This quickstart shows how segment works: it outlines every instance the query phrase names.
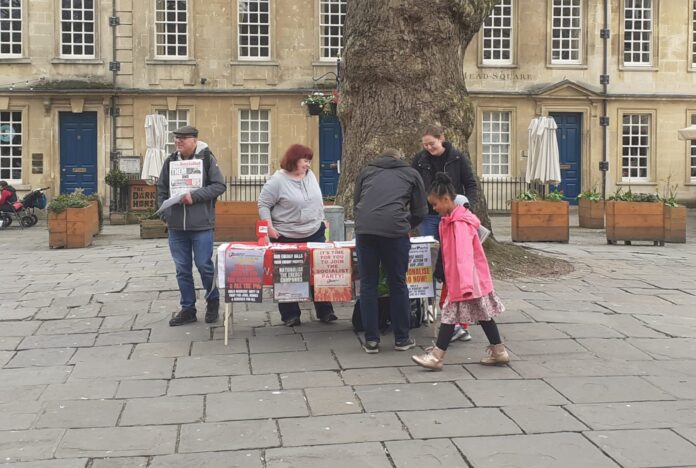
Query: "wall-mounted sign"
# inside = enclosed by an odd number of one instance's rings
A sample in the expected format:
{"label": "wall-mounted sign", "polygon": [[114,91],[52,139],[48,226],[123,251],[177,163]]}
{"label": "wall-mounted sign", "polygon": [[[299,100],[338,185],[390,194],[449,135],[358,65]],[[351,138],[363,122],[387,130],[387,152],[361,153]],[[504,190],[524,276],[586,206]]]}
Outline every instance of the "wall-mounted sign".
{"label": "wall-mounted sign", "polygon": [[121,156],[118,160],[119,169],[123,172],[127,174],[141,174],[141,161],[139,156]]}
{"label": "wall-mounted sign", "polygon": [[130,211],[139,211],[156,210],[156,187],[152,185],[148,185],[144,183],[132,183],[129,185],[129,189]]}

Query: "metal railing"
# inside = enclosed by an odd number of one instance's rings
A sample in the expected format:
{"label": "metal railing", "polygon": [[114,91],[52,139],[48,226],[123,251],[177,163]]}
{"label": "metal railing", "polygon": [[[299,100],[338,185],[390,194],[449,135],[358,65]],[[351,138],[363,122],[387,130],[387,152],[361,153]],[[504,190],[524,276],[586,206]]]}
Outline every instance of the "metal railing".
{"label": "metal railing", "polygon": [[225,181],[227,189],[220,199],[224,201],[256,201],[264,184],[270,176],[254,176],[252,177],[226,177]]}
{"label": "metal railing", "polygon": [[543,196],[546,191],[546,186],[535,182],[528,182],[525,177],[503,177],[493,178],[489,177],[487,178],[481,178],[481,192],[485,195],[489,212],[494,213],[509,213],[511,209],[511,201],[515,199],[521,193],[527,191],[534,191]]}

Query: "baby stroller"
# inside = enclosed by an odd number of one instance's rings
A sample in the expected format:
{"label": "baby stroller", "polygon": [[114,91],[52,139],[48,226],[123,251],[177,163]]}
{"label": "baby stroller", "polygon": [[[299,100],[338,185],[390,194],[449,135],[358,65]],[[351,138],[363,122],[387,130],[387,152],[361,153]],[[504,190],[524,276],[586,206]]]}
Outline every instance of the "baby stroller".
{"label": "baby stroller", "polygon": [[15,217],[22,227],[32,227],[38,222],[38,218],[35,213],[35,209],[45,209],[47,204],[47,200],[44,192],[48,187],[35,190],[24,196],[22,200],[12,203],[13,212],[0,212],[0,228],[9,227],[12,223]]}

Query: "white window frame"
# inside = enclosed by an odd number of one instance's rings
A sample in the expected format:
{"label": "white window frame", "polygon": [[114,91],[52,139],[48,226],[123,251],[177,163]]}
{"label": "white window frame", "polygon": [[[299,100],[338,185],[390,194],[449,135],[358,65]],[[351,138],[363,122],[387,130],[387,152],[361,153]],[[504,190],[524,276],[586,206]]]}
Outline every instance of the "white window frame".
{"label": "white window frame", "polygon": [[[487,66],[506,65],[510,65],[514,64],[515,32],[515,24],[516,20],[515,7],[515,0],[499,0],[499,2],[494,8],[491,14],[485,21],[481,28],[480,34],[481,40],[481,64]],[[507,51],[508,58],[486,58],[487,50],[493,54],[498,53],[502,56]],[[500,41],[501,43],[496,46],[485,47],[488,41]],[[508,40],[508,47],[503,47],[502,42]],[[509,14],[505,15],[504,8],[509,8]],[[508,37],[504,37],[506,32]]]}
{"label": "white window frame", "polygon": [[[97,37],[96,6],[98,0],[82,0],[81,7],[76,8],[74,4],[75,0],[70,0],[71,6],[67,9],[61,4],[59,8],[59,54],[61,58],[70,59],[92,59],[96,58]],[[74,53],[74,48],[80,46],[83,48],[92,47],[92,53],[84,53],[78,54]],[[71,42],[80,32],[84,40],[80,43]],[[92,20],[86,20],[84,18],[86,12],[91,12]],[[84,35],[91,34],[92,38],[91,42],[85,41]],[[85,1],[91,1],[91,9],[85,6]],[[91,24],[92,32],[85,31],[86,26]],[[67,24],[72,24],[68,32],[63,29]],[[83,31],[73,31],[78,24]],[[70,37],[70,43],[64,40],[67,33]],[[63,52],[66,46],[71,48],[69,53]],[[70,15],[69,19],[62,18],[66,12]],[[81,19],[74,18],[79,15]]]}
{"label": "white window frame", "polygon": [[[250,178],[266,176],[270,175],[271,167],[271,111],[268,109],[257,109],[255,110],[244,108],[238,111],[239,122],[238,127],[239,145],[238,152],[239,156],[238,173],[241,178]],[[266,130],[261,130],[261,123],[266,122]],[[252,129],[252,123],[258,123],[258,129]],[[252,151],[252,145],[258,145],[257,151]],[[255,133],[257,137],[255,142],[252,137]],[[266,138],[264,142],[262,137],[265,132]],[[261,119],[262,114],[265,114],[266,119]],[[256,161],[252,162],[253,156],[257,157]],[[256,171],[248,170],[256,166]],[[265,152],[260,148],[265,145]],[[245,118],[245,113],[248,113],[248,118]],[[261,170],[265,165],[265,172]],[[251,118],[256,114],[256,119]],[[244,128],[246,122],[248,128]],[[248,157],[248,161],[245,161],[245,157]],[[260,162],[265,159],[265,163]]]}
{"label": "white window frame", "polygon": [[[7,15],[0,19],[0,58],[19,58],[23,57],[24,48],[23,44],[24,38],[23,24],[24,16],[23,11],[24,3],[20,0],[18,6],[12,4],[12,0],[2,0],[3,6],[0,6],[0,11],[7,10]],[[10,47],[8,52],[2,52],[2,48]],[[18,45],[20,50],[16,52],[11,51]],[[19,33],[18,41],[14,36]],[[13,17],[12,14],[18,14],[18,17]],[[2,40],[5,35],[7,40]],[[17,30],[13,28],[18,27],[20,28]]]}
{"label": "white window frame", "polygon": [[338,56],[342,55],[343,45],[343,36],[347,4],[347,0],[319,0],[319,19],[320,29],[319,36],[320,42],[320,61],[335,62]]}
{"label": "white window frame", "polygon": [[[583,63],[584,33],[584,0],[551,0],[550,48],[551,52],[551,64],[556,65],[577,65]],[[571,55],[575,54],[576,58],[561,58],[566,53]],[[576,42],[576,46],[571,45]]]}
{"label": "white window frame", "polygon": [[[620,140],[620,155],[621,181],[625,183],[644,183],[650,181],[652,172],[653,128],[654,117],[653,113],[641,111],[625,111],[621,113]],[[645,169],[645,176],[638,173],[635,177],[630,174],[635,170],[639,171]],[[643,117],[647,118],[647,122],[642,121]],[[630,120],[627,124],[626,119]],[[644,135],[643,130],[647,131]]]}
{"label": "white window frame", "polygon": [[[656,12],[656,7],[655,0],[623,0],[622,23],[621,58],[624,67],[654,67],[655,48],[654,39],[656,36],[655,24]],[[650,48],[647,52],[648,56],[648,61],[644,61],[642,55],[645,54],[645,50],[629,51],[626,50],[627,44],[636,45],[641,45],[646,44]],[[641,55],[641,60],[635,61],[632,56],[635,54]],[[636,27],[636,17],[640,15],[641,24]],[[649,12],[650,16],[649,20],[645,20],[645,12]],[[628,53],[630,60],[626,60]],[[631,27],[628,27],[631,20]],[[650,6],[645,7],[646,3]],[[649,29],[645,28],[649,25]]]}
{"label": "white window frame", "polygon": [[[188,58],[190,49],[189,30],[188,25],[190,17],[189,8],[189,1],[185,0],[178,0],[171,6],[175,6],[174,10],[170,10],[168,0],[154,0],[154,54],[155,58],[165,60],[179,60]],[[179,53],[179,49],[183,46],[178,41],[181,36],[185,37],[184,47],[185,53]],[[176,53],[172,54],[168,53],[168,48],[175,47]],[[168,44],[167,40],[173,38],[176,42],[173,44]],[[182,2],[185,7],[183,11],[177,8]],[[167,17],[170,13],[176,17],[172,20]],[[185,17],[180,18],[181,12]],[[157,30],[161,26],[162,30]],[[183,32],[179,31],[183,27]]]}
{"label": "white window frame", "polygon": [[[509,178],[512,172],[511,169],[512,128],[513,114],[511,110],[489,109],[481,110],[481,173],[485,179],[490,179]],[[490,170],[494,168],[498,170],[495,173]],[[491,151],[497,146],[496,152]]]}
{"label": "white window frame", "polygon": [[[23,118],[24,114],[21,110],[10,110],[0,111],[0,180],[4,180],[10,183],[21,183],[23,179],[23,146],[24,140],[23,136],[24,128]],[[12,177],[14,170],[19,170],[19,178]],[[9,160],[9,167],[5,167],[5,160]],[[18,161],[19,165],[15,166],[15,161]],[[19,132],[17,132],[17,125],[19,125]],[[17,142],[17,136],[19,136],[19,140]]]}
{"label": "white window frame", "polygon": [[[688,163],[689,173],[686,179],[692,184],[696,184],[696,140],[690,140],[688,147],[690,151],[689,158],[689,165]],[[696,112],[691,114],[690,119],[690,125],[696,125]]]}
{"label": "white window frame", "polygon": [[[270,0],[237,0],[237,48],[238,60],[243,61],[266,61],[270,60],[272,56],[271,31],[271,4]],[[247,13],[243,11],[243,4],[253,3],[259,6],[266,4],[266,13],[259,13],[258,7],[255,13]],[[261,38],[266,37],[266,44],[262,45],[258,43],[254,45],[243,45],[243,37],[251,38],[256,37],[259,43]],[[266,48],[268,52],[264,55],[258,54],[252,55],[248,53],[242,54],[245,49],[255,48],[259,49]],[[257,22],[252,22],[250,18],[245,18],[245,15],[249,15],[257,15]],[[257,33],[243,33],[244,28],[255,29]],[[265,15],[267,19],[266,23],[261,20],[258,15]],[[258,31],[266,27],[267,32],[265,35]]]}
{"label": "white window frame", "polygon": [[177,108],[176,110],[162,109],[157,109],[156,113],[164,116],[167,120],[167,141],[165,147],[166,154],[171,154],[176,151],[176,149],[173,131],[183,126],[190,125],[190,113],[189,109],[185,109]]}
{"label": "white window frame", "polygon": [[696,0],[692,0],[692,7],[690,13],[690,30],[689,28],[690,39],[688,42],[690,45],[689,56],[690,66],[692,70],[696,70]]}

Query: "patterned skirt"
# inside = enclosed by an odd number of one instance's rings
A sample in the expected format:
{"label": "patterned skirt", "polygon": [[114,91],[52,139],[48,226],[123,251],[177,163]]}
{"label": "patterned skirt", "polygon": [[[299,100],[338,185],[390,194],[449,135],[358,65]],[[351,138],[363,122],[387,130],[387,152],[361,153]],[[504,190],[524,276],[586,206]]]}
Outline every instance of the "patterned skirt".
{"label": "patterned skirt", "polygon": [[491,319],[505,311],[505,307],[493,290],[489,295],[475,299],[466,301],[446,303],[442,311],[441,323],[447,324],[468,323],[475,323],[479,321],[486,321]]}

